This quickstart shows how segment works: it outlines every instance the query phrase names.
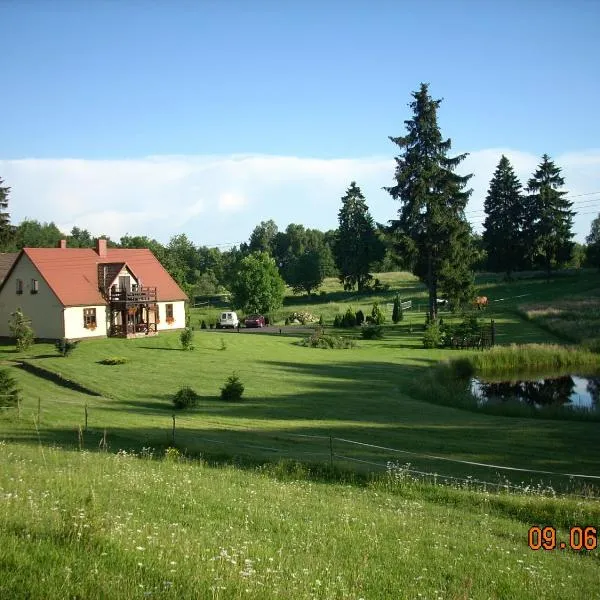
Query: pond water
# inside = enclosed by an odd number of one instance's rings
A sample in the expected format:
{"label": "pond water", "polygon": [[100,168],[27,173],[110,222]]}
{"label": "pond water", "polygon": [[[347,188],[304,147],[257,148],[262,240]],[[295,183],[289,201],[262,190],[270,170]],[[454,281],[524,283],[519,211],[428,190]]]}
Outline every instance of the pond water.
{"label": "pond water", "polygon": [[600,375],[586,376],[568,374],[559,376],[528,378],[517,380],[492,381],[481,378],[471,378],[470,387],[472,393],[477,399],[479,405],[495,403],[520,402],[538,408],[553,406],[562,406],[576,410],[599,410],[600,404]]}

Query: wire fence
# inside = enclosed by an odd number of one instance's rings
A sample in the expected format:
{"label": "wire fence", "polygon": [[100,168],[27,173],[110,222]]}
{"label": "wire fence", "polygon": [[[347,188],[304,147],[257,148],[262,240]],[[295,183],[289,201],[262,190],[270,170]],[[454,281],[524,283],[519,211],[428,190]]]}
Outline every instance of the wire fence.
{"label": "wire fence", "polygon": [[[194,453],[219,453],[231,456],[248,455],[256,459],[290,459],[307,463],[318,463],[368,473],[386,472],[396,476],[410,477],[435,483],[456,484],[481,487],[489,490],[524,491],[533,486],[538,490],[542,487],[558,494],[600,499],[600,475],[554,471],[495,464],[381,445],[329,434],[295,433],[235,426],[230,422],[210,418],[203,422],[200,417],[164,413],[156,415],[152,422],[157,431],[153,443],[190,450]],[[78,447],[83,448],[86,436],[101,434],[99,447],[106,450],[110,445],[110,438],[123,439],[122,431],[113,423],[112,430],[97,416],[107,408],[105,399],[83,404],[75,401],[52,399],[49,404],[60,404],[75,408],[73,430]],[[15,410],[17,417],[26,423],[31,422],[25,416],[33,416],[34,429],[37,437],[42,429],[52,436],[53,426],[51,422],[45,423],[42,401],[40,397],[33,404],[28,402],[28,410],[26,415],[20,402],[13,406],[0,406],[3,411]],[[121,413],[140,414],[133,409],[120,409]],[[527,484],[522,480],[517,483],[516,478],[531,478]]]}

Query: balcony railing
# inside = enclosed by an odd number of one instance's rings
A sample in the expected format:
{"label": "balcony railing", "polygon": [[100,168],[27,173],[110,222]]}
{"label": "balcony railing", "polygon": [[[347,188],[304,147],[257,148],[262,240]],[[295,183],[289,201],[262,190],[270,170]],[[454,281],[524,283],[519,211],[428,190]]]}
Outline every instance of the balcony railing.
{"label": "balcony railing", "polygon": [[150,302],[156,302],[157,298],[157,287],[138,287],[140,288],[130,290],[118,289],[111,290],[109,298],[111,303],[118,304],[125,304],[125,305]]}

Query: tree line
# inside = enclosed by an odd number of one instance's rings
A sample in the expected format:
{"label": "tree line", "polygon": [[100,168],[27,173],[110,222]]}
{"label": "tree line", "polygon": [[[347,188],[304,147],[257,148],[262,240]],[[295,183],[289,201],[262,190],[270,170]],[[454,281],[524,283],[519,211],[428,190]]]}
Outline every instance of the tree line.
{"label": "tree line", "polygon": [[[569,200],[560,168],[545,154],[524,189],[506,155],[501,157],[490,183],[484,206],[485,216],[482,235],[475,234],[464,212],[472,191],[467,185],[473,174],[459,175],[456,170],[468,154],[451,156],[451,140],[442,136],[437,117],[441,100],[432,99],[427,84],[422,84],[410,101],[411,117],[404,122],[406,129],[403,135],[389,137],[397,149],[392,184],[384,189],[400,204],[396,217],[383,224],[374,222],[360,187],[353,180],[341,200],[337,230],[322,231],[291,223],[281,232],[273,220],[263,221],[254,228],[248,240],[226,251],[195,244],[183,233],[174,235],[166,245],[146,236],[122,236],[118,242],[104,235],[109,247],[149,248],[189,296],[216,294],[225,290],[232,292],[241,307],[260,312],[275,308],[267,297],[283,295],[284,282],[297,293],[311,293],[319,288],[325,277],[337,276],[347,290],[366,291],[371,285],[373,271],[409,270],[424,282],[429,292],[429,318],[435,322],[439,297],[446,298],[455,308],[470,302],[474,294],[474,273],[476,269],[504,272],[509,279],[518,270],[543,269],[550,275],[552,269],[569,264],[600,266],[600,217],[593,221],[585,250],[573,242],[573,203]],[[66,238],[69,247],[94,247],[94,241],[88,230],[75,227],[67,236],[53,223],[25,220],[16,226],[11,226],[8,211],[9,189],[0,178],[0,246],[3,251],[16,251],[24,247],[51,247]],[[261,295],[261,287],[272,291]]]}

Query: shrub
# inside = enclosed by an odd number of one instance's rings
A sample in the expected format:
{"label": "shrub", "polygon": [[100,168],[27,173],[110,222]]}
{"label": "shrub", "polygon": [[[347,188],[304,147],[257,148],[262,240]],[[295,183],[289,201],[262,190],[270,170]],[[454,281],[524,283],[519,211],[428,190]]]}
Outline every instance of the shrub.
{"label": "shrub", "polygon": [[31,320],[24,315],[20,308],[18,308],[12,315],[13,319],[10,323],[10,330],[16,342],[16,347],[17,351],[25,351],[34,344],[34,333],[31,324]]}
{"label": "shrub", "polygon": [[106,365],[119,365],[124,364],[128,362],[128,359],[124,357],[110,357],[104,359],[100,361],[101,364]]}
{"label": "shrub", "polygon": [[20,391],[15,380],[8,369],[0,369],[0,406],[5,407],[12,407],[17,406],[20,399]]}
{"label": "shrub", "polygon": [[234,372],[226,381],[224,386],[221,389],[221,399],[224,401],[233,402],[241,400],[244,390],[244,386],[237,375]]}
{"label": "shrub", "polygon": [[385,316],[383,312],[380,308],[377,302],[376,301],[373,305],[372,312],[371,317],[372,315],[373,323],[377,325],[382,325],[385,321]]}
{"label": "shrub", "polygon": [[325,325],[324,324],[323,316],[321,314],[319,320],[318,324],[321,326]]}
{"label": "shrub", "polygon": [[434,322],[431,322],[426,325],[424,334],[422,340],[425,348],[436,348],[440,346],[442,342],[443,337],[438,323]]}
{"label": "shrub", "polygon": [[403,312],[402,308],[401,301],[397,295],[394,300],[392,316],[392,320],[394,325],[403,320]]}
{"label": "shrub", "polygon": [[355,342],[352,340],[346,337],[324,334],[322,329],[317,329],[312,335],[305,338],[300,342],[301,345],[306,347],[326,349],[347,349],[355,347]]}
{"label": "shrub", "polygon": [[321,297],[325,297],[327,294],[328,293],[324,290],[321,290],[319,294]]}
{"label": "shrub", "polygon": [[273,320],[271,319],[273,318],[268,315],[266,315],[265,318],[265,326],[269,326],[272,322],[274,323],[274,318]]}
{"label": "shrub", "polygon": [[285,326],[288,326],[289,324],[289,318],[286,317],[284,322]]}
{"label": "shrub", "polygon": [[363,311],[359,309],[356,313],[355,317],[357,326],[361,326],[364,322],[365,321],[365,317]]}
{"label": "shrub", "polygon": [[202,319],[200,327],[202,329],[207,329],[207,325],[204,319],[203,321]]}
{"label": "shrub", "polygon": [[71,341],[67,339],[62,339],[55,342],[55,347],[57,351],[61,356],[66,357],[70,355],[75,349],[78,345],[80,341]]}
{"label": "shrub", "polygon": [[299,321],[303,325],[307,323],[317,322],[318,321],[317,317],[310,313],[306,311],[295,311],[290,314],[288,318],[290,322]]}
{"label": "shrub", "polygon": [[371,324],[372,325],[367,325],[362,328],[361,333],[363,339],[383,339],[383,328],[381,325]]}
{"label": "shrub", "polygon": [[173,403],[176,409],[181,409],[188,408],[196,406],[200,398],[200,397],[192,388],[188,386],[184,386],[177,391],[173,398]]}
{"label": "shrub", "polygon": [[180,341],[184,350],[194,350],[193,340],[194,332],[192,327],[188,326],[180,333]]}
{"label": "shrub", "polygon": [[347,311],[342,318],[342,327],[349,328],[355,327],[357,323],[355,314],[351,307],[348,307]]}
{"label": "shrub", "polygon": [[337,328],[338,328],[342,326],[342,319],[341,315],[337,314],[336,314],[334,318],[333,326]]}
{"label": "shrub", "polygon": [[209,327],[211,330],[214,328],[214,324],[212,323],[211,324],[210,322]]}

